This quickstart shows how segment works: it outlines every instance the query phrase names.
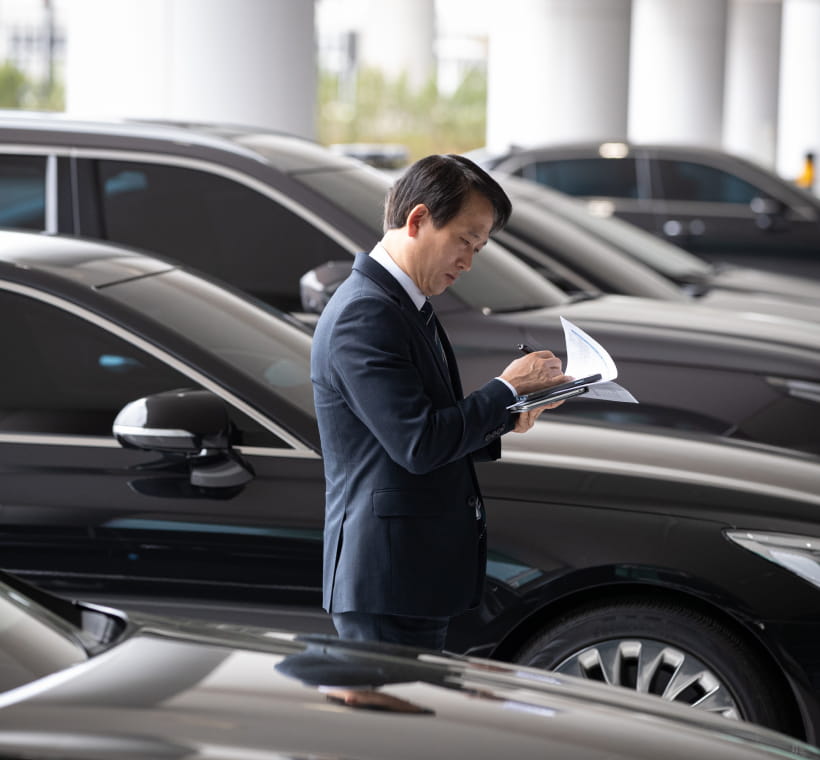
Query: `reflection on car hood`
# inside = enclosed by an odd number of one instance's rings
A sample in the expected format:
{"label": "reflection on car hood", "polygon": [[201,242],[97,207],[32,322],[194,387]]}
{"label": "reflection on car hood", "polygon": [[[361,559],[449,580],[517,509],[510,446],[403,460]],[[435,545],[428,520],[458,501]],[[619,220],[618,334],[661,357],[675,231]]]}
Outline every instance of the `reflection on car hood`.
{"label": "reflection on car hood", "polygon": [[737,290],[711,289],[704,296],[698,299],[698,303],[706,307],[732,310],[737,313],[750,312],[774,315],[794,319],[804,320],[820,325],[820,292],[813,301],[797,299],[791,299],[783,296],[744,292]]}
{"label": "reflection on car hood", "polygon": [[713,275],[709,277],[708,283],[710,287],[731,290],[783,296],[795,300],[804,300],[815,305],[820,304],[820,282],[806,278],[801,278],[745,267],[726,267],[717,269]]}
{"label": "reflection on car hood", "polygon": [[584,423],[562,421],[546,413],[536,426],[525,435],[507,435],[504,440],[502,462],[510,464],[550,465],[585,473],[641,477],[645,483],[644,495],[649,497],[650,483],[657,483],[661,492],[669,492],[672,484],[710,487],[757,495],[765,499],[792,499],[807,505],[820,506],[820,457],[720,438],[711,440],[701,436],[634,430],[602,426],[596,427],[593,435]]}
{"label": "reflection on car hood", "polygon": [[[790,318],[750,312],[741,314],[730,313],[722,309],[713,309],[697,304],[681,304],[627,296],[607,295],[599,298],[567,304],[560,307],[560,314],[589,332],[594,337],[610,334],[630,335],[632,342],[641,340],[642,336],[663,335],[672,338],[678,336],[691,344],[701,337],[755,340],[773,345],[788,345],[813,351],[820,350],[820,325]],[[541,326],[546,314],[533,312],[517,315],[516,321]],[[551,322],[557,319],[554,308],[547,311]]]}
{"label": "reflection on car hood", "polygon": [[4,710],[0,710],[0,753],[44,757],[70,756],[223,757],[417,758],[421,757],[534,758],[692,758],[818,757],[820,753],[786,736],[622,690],[531,669],[371,644],[355,645],[315,636],[294,640],[287,636],[204,624],[164,625],[155,621],[122,643],[89,661],[6,695]]}

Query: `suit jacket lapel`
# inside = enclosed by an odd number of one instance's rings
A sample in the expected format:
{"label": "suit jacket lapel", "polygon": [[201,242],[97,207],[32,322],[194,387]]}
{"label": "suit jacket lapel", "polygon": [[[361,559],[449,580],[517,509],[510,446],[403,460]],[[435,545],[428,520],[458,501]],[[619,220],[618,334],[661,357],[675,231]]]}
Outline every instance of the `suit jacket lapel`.
{"label": "suit jacket lapel", "polygon": [[461,384],[453,351],[444,331],[439,325],[439,336],[445,351],[447,361],[445,362],[428,331],[423,324],[421,315],[412,300],[404,289],[388,271],[366,253],[358,253],[355,258],[353,269],[357,270],[375,282],[395,300],[403,310],[408,312],[410,320],[426,342],[442,377],[454,394],[454,399],[462,399]]}

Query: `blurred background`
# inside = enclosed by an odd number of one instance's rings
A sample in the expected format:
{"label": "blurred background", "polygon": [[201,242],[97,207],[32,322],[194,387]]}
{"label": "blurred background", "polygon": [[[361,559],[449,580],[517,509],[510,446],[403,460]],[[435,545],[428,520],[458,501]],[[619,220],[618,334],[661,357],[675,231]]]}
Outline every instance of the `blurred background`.
{"label": "blurred background", "polygon": [[[511,0],[501,3],[485,0],[0,0],[0,107],[62,111],[75,115],[218,122],[271,128],[310,138],[381,165],[397,167],[431,152],[504,151],[514,146],[594,140],[680,143],[721,149],[750,158],[792,180],[799,180],[820,143],[820,0]],[[801,180],[817,193],[812,176]]]}

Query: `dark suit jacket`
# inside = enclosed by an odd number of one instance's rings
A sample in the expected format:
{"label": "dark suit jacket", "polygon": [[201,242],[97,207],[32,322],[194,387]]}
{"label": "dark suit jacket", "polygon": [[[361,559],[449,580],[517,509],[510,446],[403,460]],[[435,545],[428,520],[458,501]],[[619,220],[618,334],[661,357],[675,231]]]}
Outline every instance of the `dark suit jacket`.
{"label": "dark suit jacket", "polygon": [[486,557],[485,518],[472,458],[491,459],[500,457],[500,436],[511,428],[515,420],[505,407],[512,402],[512,393],[503,382],[492,380],[463,400],[454,354],[446,338],[442,336],[448,362],[444,363],[411,299],[391,274],[366,254],[358,254],[350,277],[336,291],[319,319],[313,341],[311,372],[326,475],[326,506],[324,556],[324,607],[331,612],[351,611],[424,616],[452,616],[478,603],[483,585]]}

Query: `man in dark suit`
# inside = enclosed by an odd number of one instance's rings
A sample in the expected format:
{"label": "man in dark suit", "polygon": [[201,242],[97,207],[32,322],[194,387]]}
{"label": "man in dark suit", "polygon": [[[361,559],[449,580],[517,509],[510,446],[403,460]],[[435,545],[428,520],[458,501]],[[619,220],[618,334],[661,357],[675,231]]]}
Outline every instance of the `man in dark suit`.
{"label": "man in dark suit", "polygon": [[500,457],[500,436],[509,431],[526,432],[543,409],[514,415],[506,409],[517,396],[565,381],[559,358],[548,351],[535,352],[512,361],[499,376],[464,398],[453,352],[426,299],[441,293],[471,267],[473,257],[508,220],[512,205],[503,190],[488,174],[464,157],[433,155],[412,164],[390,190],[385,206],[385,235],[370,254],[358,254],[351,274],[329,301],[318,322],[313,341],[311,373],[326,476],[326,508],[324,542],[324,603],[341,638],[387,641],[436,649],[443,647],[450,618],[480,602],[486,563],[485,516],[473,461]]}

